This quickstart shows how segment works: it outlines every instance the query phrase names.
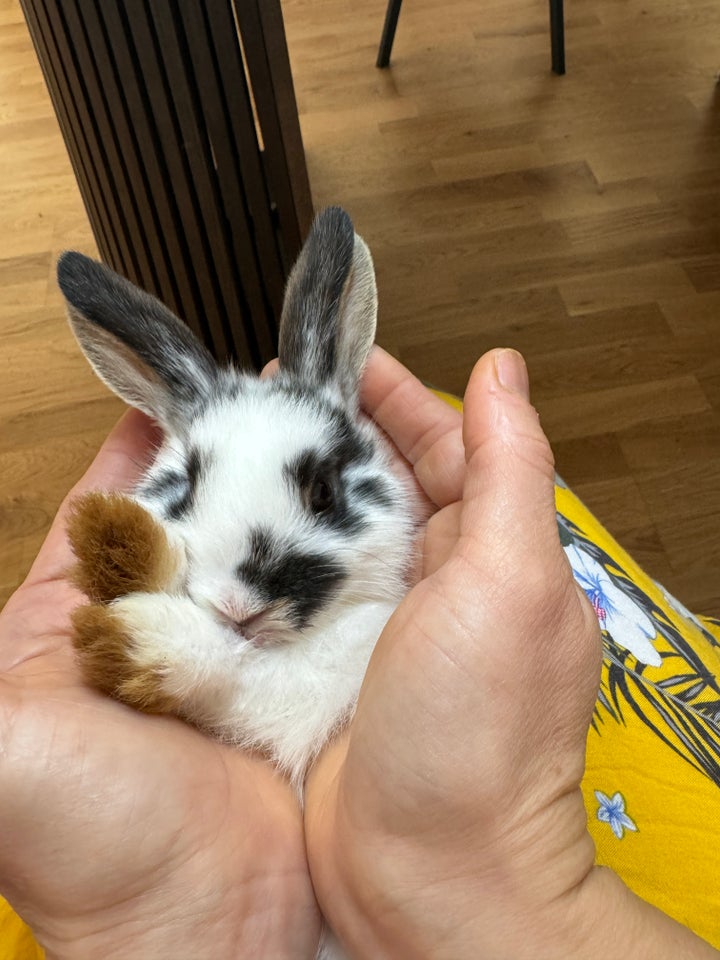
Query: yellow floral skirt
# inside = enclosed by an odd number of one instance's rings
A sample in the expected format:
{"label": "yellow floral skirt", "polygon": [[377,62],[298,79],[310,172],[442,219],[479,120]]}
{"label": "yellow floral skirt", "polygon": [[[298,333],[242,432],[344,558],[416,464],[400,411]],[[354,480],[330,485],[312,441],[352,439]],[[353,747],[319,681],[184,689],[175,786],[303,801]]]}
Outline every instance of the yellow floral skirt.
{"label": "yellow floral skirt", "polygon": [[595,608],[603,633],[605,652],[601,684],[588,743],[583,791],[597,862],[613,868],[634,891],[720,949],[720,624],[693,615],[641,570],[567,488],[557,486],[556,497],[561,538],[576,578]]}
{"label": "yellow floral skirt", "polygon": [[[559,479],[555,498],[561,540],[575,576],[594,607],[603,633],[605,653],[601,684],[588,740],[586,771],[583,788],[590,830],[596,844],[597,862],[615,870],[634,891],[720,949],[720,623],[694,616],[644,573]],[[43,955],[27,928],[0,898],[0,960],[39,960]],[[460,402],[442,395],[457,407]]]}

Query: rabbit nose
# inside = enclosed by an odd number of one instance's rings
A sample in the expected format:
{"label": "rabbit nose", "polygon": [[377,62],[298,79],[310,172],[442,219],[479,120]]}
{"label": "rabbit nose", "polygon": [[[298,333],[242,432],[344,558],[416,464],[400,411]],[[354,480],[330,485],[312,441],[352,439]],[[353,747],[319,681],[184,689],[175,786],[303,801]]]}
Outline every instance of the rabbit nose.
{"label": "rabbit nose", "polygon": [[257,627],[264,617],[269,608],[265,608],[254,613],[242,619],[239,619],[234,621],[237,627],[243,630],[251,628],[253,625]]}
{"label": "rabbit nose", "polygon": [[220,612],[222,617],[238,635],[258,645],[262,645],[266,639],[265,635],[268,625],[268,618],[272,613],[272,606],[267,606],[247,612],[247,608],[243,609],[235,605],[224,605]]}
{"label": "rabbit nose", "polygon": [[269,620],[272,615],[272,607],[266,607],[240,620],[235,620],[232,624],[234,630],[245,639],[260,647],[274,643],[276,639],[273,634]]}

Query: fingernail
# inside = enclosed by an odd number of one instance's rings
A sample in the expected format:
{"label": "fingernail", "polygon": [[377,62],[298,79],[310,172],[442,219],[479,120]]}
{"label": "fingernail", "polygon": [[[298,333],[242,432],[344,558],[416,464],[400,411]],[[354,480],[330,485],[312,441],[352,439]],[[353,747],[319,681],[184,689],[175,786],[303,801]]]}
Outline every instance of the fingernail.
{"label": "fingernail", "polygon": [[511,392],[521,395],[525,400],[529,400],[529,380],[526,366],[522,357],[517,351],[510,349],[504,349],[496,354],[495,361],[498,379],[502,387]]}

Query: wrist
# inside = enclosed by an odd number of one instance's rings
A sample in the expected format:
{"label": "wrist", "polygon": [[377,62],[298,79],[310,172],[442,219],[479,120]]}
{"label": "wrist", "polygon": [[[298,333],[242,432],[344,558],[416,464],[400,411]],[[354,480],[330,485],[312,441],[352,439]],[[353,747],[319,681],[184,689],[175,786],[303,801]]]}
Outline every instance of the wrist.
{"label": "wrist", "polygon": [[577,952],[571,955],[579,960],[602,960],[609,956],[626,956],[638,960],[676,960],[679,956],[686,960],[717,960],[718,952],[704,940],[687,928],[633,893],[610,868],[595,866],[576,893],[573,915],[581,933]]}
{"label": "wrist", "polygon": [[[457,820],[429,831],[410,831],[402,823],[387,831],[370,830],[353,803],[342,803],[341,777],[334,776],[317,790],[312,778],[306,813],[306,831],[311,870],[320,904],[333,929],[359,960],[413,956],[423,960],[476,960],[480,954],[498,960],[553,960],[562,955],[561,945],[579,940],[566,916],[575,899],[575,893],[593,868],[594,853],[579,790],[559,799],[551,816],[527,817],[522,829],[506,830],[498,819],[494,830],[469,817],[463,829]],[[576,957],[573,949],[563,955]]]}
{"label": "wrist", "polygon": [[[593,865],[594,847],[585,826],[563,857],[539,846],[534,854],[526,850],[494,859],[490,848],[467,860],[460,851],[427,849],[414,837],[387,839],[374,844],[343,822],[343,806],[329,800],[316,809],[308,826],[311,870],[323,912],[352,955],[360,960],[393,960],[410,956],[423,960],[477,960],[478,956],[501,960],[558,960],[561,956],[581,960],[604,960],[608,956],[627,956],[637,960],[675,960],[679,955],[690,960],[717,960],[718,952],[688,929],[632,893],[612,870]],[[317,846],[325,855],[313,857],[313,839],[320,817],[331,841]]]}
{"label": "wrist", "polygon": [[[314,897],[307,894],[305,879],[266,873],[262,877],[244,882],[241,889],[219,891],[226,879],[219,870],[207,875],[203,880],[174,878],[172,882],[142,896],[93,916],[49,923],[37,932],[49,960],[125,960],[129,957],[151,957],[155,960],[175,960],[179,957],[191,957],[195,960],[239,960],[251,956],[260,960],[311,960],[319,935],[319,922]],[[307,943],[305,951],[298,943]]]}
{"label": "wrist", "polygon": [[[410,956],[423,960],[477,960],[478,955],[498,960],[554,960],[571,957],[575,960],[605,960],[609,956],[624,956],[639,960],[717,960],[718,952],[691,931],[632,893],[615,873],[606,868],[594,867],[581,886],[536,915],[527,913],[521,900],[509,911],[506,904],[496,905],[488,895],[482,908],[479,890],[476,910],[467,911],[467,896],[453,900],[451,888],[444,888],[442,904],[435,899],[436,891],[415,892],[399,887],[415,901],[402,903],[403,894],[389,901],[371,888],[353,883],[337,884],[338,901],[333,922],[357,960],[390,960]],[[497,914],[488,922],[487,906]]]}

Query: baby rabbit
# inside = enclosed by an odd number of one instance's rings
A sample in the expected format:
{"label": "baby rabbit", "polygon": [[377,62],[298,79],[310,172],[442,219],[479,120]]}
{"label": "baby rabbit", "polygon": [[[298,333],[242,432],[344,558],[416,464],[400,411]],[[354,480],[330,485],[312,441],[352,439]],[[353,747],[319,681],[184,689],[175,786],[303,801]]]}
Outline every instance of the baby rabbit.
{"label": "baby rabbit", "polygon": [[[79,561],[75,579],[92,601],[74,616],[76,653],[87,680],[114,697],[150,712],[172,712],[223,740],[264,751],[301,791],[305,772],[318,751],[352,714],[370,655],[384,625],[406,591],[418,515],[411,492],[392,468],[386,444],[376,426],[359,413],[358,383],[375,336],[377,302],[372,257],[344,211],[331,207],[317,217],[288,281],[279,337],[280,373],[267,379],[218,365],[206,349],[165,306],[103,266],[75,252],[63,253],[57,269],[74,335],[96,372],[115,393],[159,422],[165,436],[153,462],[129,496],[92,493],[77,502],[68,533]],[[342,954],[329,940],[319,954],[329,959]]]}

